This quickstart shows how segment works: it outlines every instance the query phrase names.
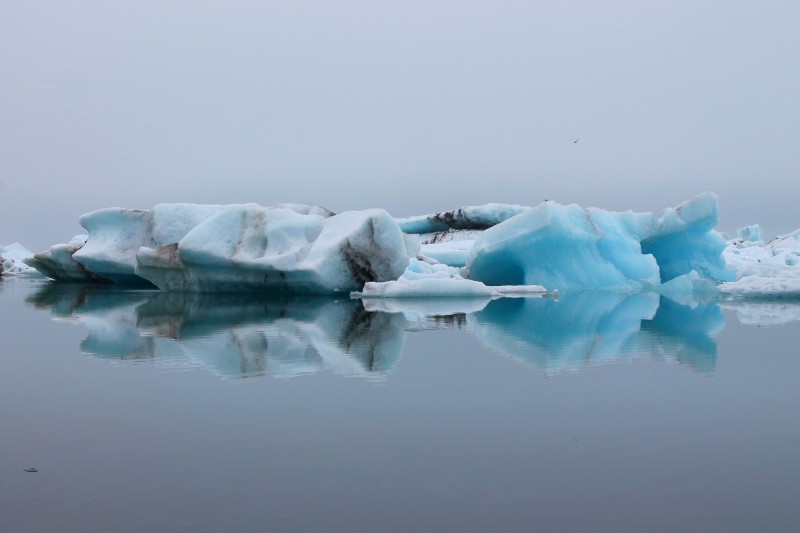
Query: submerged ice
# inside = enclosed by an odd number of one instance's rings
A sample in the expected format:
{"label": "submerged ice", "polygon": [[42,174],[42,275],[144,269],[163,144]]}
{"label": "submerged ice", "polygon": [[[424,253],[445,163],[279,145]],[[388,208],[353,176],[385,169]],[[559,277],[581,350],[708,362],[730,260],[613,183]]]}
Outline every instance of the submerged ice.
{"label": "submerged ice", "polygon": [[167,291],[198,292],[280,292],[318,294],[354,293],[365,298],[488,297],[594,290],[628,294],[651,290],[672,295],[702,291],[729,296],[800,295],[800,231],[763,244],[759,226],[743,228],[736,239],[727,242],[715,229],[718,216],[717,197],[707,192],[677,206],[654,212],[616,212],[546,201],[536,206],[489,204],[401,219],[393,218],[381,208],[335,214],[322,207],[283,203],[265,207],[254,204],[220,205],[160,204],[148,211],[109,208],[91,212],[79,218],[87,234],[23,260],[53,280],[148,284]]}

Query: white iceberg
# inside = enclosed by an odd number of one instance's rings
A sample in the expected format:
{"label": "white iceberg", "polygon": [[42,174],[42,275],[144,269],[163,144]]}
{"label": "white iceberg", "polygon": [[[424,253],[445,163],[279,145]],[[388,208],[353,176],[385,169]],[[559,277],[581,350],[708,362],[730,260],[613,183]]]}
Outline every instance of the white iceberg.
{"label": "white iceberg", "polygon": [[417,259],[411,259],[407,268],[397,280],[382,282],[369,282],[365,284],[361,292],[353,292],[353,297],[368,298],[492,298],[505,295],[514,296],[540,296],[548,291],[544,287],[537,285],[501,286],[490,287],[480,282],[464,278],[458,269],[444,264],[433,264]]}
{"label": "white iceberg", "polygon": [[83,265],[74,260],[73,255],[84,246],[88,237],[87,235],[80,234],[75,236],[67,243],[53,245],[48,250],[34,254],[33,257],[26,259],[26,264],[40,272],[44,275],[55,280],[77,282],[103,282],[108,281],[91,272]]}
{"label": "white iceberg", "polygon": [[201,292],[228,292],[263,291],[306,293],[331,293],[358,290],[367,282],[397,279],[403,273],[414,250],[406,249],[410,245],[396,223],[386,211],[378,209],[344,213],[327,217],[312,213],[304,214],[282,207],[265,208],[254,204],[229,206],[192,228],[179,242],[159,247],[141,247],[136,256],[135,273],[162,289]]}
{"label": "white iceberg", "polygon": [[112,208],[97,210],[81,216],[79,220],[81,224],[88,232],[87,243],[73,254],[73,259],[94,275],[102,279],[118,283],[145,283],[145,280],[136,274],[136,256],[140,247],[144,246],[153,248],[177,242],[201,222],[222,210],[224,206],[212,205],[174,204],[159,204],[153,210],[147,211]]}
{"label": "white iceberg", "polygon": [[23,277],[39,277],[40,275],[38,271],[25,262],[30,259],[35,254],[20,244],[16,242],[8,245],[0,246],[0,274]]}
{"label": "white iceberg", "polygon": [[311,293],[349,292],[361,288],[365,282],[395,279],[401,275],[417,247],[417,239],[402,233],[397,224],[384,210],[369,210],[335,215],[323,207],[294,204],[279,204],[265,208],[255,204],[229,205],[159,204],[153,210],[145,211],[116,208],[101,209],[82,216],[79,221],[88,231],[88,237],[55,246],[30,258],[29,264],[47,276],[57,280],[126,283],[151,283],[162,289],[203,292],[280,291]]}
{"label": "white iceberg", "polygon": [[[760,227],[757,232],[749,229],[754,227],[750,226],[744,230],[739,230],[739,238],[730,241],[723,255],[729,267],[736,271],[736,280],[722,285],[718,288],[723,294],[738,297],[800,297],[800,228],[789,234],[778,237],[765,244],[762,241]],[[744,235],[754,240],[748,240],[742,237]]]}

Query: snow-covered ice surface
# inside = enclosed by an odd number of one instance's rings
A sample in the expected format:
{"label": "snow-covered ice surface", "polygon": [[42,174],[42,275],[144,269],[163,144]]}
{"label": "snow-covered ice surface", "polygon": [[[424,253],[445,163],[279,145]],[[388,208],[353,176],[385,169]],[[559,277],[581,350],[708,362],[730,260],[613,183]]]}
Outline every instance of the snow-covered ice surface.
{"label": "snow-covered ice surface", "polygon": [[488,286],[480,282],[464,278],[461,274],[459,269],[441,263],[431,264],[421,260],[411,258],[407,268],[397,280],[382,282],[369,282],[365,284],[361,292],[354,292],[352,296],[365,298],[492,298],[504,295],[513,296],[539,296],[547,292],[544,287],[536,285],[502,286]]}
{"label": "snow-covered ice surface", "polygon": [[26,261],[32,257],[33,253],[17,242],[8,245],[0,246],[0,274],[7,276],[30,277],[42,277],[38,271],[27,264]]}
{"label": "snow-covered ice surface", "polygon": [[738,297],[800,297],[800,229],[786,235],[777,237],[765,244],[762,240],[762,232],[758,226],[749,226],[738,231],[738,238],[731,240],[724,252],[724,257],[728,265],[736,271],[736,281],[721,285],[719,289],[723,294]]}

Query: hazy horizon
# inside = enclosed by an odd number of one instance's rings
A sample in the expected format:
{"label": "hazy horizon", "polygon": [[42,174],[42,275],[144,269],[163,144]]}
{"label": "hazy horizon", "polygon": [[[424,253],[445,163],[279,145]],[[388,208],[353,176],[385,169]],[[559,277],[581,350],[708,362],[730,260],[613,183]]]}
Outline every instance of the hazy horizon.
{"label": "hazy horizon", "polygon": [[786,2],[506,2],[110,2],[7,2],[0,5],[0,188],[0,245],[16,241],[36,251],[80,233],[79,214],[105,207],[149,208],[164,202],[271,204],[281,202],[315,203],[337,211],[381,206],[397,217],[490,202],[537,204],[545,198],[616,210],[657,210],[711,189],[719,195],[721,231],[759,222],[768,237],[800,227],[794,204],[800,190],[796,141],[800,133],[800,37],[795,28],[800,5]]}

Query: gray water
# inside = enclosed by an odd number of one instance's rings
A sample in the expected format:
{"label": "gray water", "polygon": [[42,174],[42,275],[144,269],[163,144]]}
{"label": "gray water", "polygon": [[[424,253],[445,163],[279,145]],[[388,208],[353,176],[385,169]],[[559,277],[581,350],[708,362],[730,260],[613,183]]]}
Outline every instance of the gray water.
{"label": "gray water", "polygon": [[789,302],[723,303],[677,302],[649,294],[625,298],[606,294],[581,294],[553,299],[464,300],[399,304],[320,299],[212,297],[22,281],[0,281],[0,531],[796,531],[800,522],[800,426],[798,422],[800,305]]}

